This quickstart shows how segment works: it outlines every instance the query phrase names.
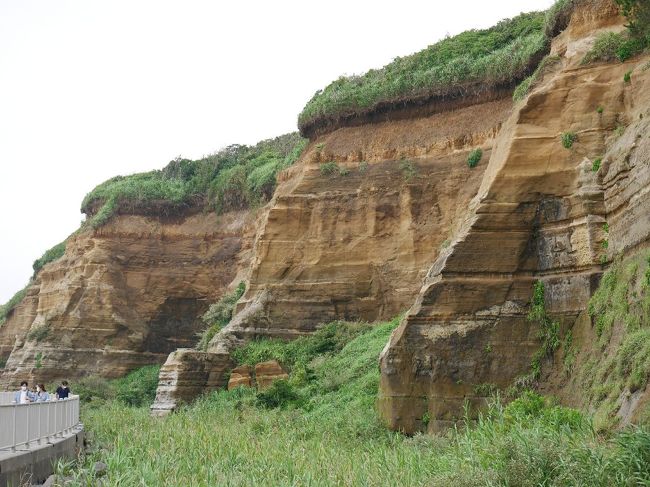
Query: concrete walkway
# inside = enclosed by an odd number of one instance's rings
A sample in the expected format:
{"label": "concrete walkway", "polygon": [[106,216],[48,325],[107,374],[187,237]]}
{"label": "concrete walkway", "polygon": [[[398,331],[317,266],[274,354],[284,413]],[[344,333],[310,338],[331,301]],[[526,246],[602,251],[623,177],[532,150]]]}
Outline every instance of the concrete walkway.
{"label": "concrete walkway", "polygon": [[84,432],[83,426],[80,422],[77,426],[73,427],[71,433],[52,439],[47,443],[39,444],[31,444],[29,448],[23,447],[13,452],[6,450],[0,450],[0,487],[16,487],[44,482],[53,472],[53,467],[59,459],[74,459],[83,448]]}

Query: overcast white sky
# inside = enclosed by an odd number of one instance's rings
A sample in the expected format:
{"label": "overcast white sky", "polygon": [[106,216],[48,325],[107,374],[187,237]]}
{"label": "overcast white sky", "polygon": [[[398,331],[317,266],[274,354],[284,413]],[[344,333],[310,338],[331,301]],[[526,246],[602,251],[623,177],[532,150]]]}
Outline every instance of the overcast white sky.
{"label": "overcast white sky", "polygon": [[79,209],[82,197],[96,185],[112,176],[160,168],[179,154],[194,159],[232,143],[251,143],[295,130],[297,115],[313,93],[340,75],[360,73],[426,47],[446,35],[493,25],[499,20],[526,11],[548,8],[554,0],[526,0],[487,2],[483,0],[427,1],[368,1],[330,0],[326,2],[154,0],[57,1],[0,0],[0,256],[0,304],[6,301],[30,279],[32,261],[76,229],[82,218]]}

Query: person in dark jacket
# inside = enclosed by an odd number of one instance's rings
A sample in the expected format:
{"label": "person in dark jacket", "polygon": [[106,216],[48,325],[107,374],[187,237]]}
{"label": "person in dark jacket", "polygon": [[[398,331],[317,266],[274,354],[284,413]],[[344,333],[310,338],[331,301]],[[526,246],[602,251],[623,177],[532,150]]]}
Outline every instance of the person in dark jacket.
{"label": "person in dark jacket", "polygon": [[63,380],[60,385],[56,390],[56,398],[59,399],[63,399],[68,398],[69,394],[70,394],[70,390],[68,386],[68,382],[64,380]]}

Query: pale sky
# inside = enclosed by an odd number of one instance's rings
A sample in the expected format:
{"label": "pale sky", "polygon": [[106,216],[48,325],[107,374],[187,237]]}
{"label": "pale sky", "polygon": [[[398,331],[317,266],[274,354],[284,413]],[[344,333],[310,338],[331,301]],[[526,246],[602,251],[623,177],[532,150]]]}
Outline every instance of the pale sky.
{"label": "pale sky", "polygon": [[0,229],[0,304],[5,302],[30,279],[33,261],[78,228],[82,218],[79,208],[84,195],[96,185],[113,176],[160,168],[178,155],[194,159],[233,143],[249,144],[295,130],[297,115],[314,92],[343,74],[361,73],[422,49],[449,34],[492,26],[499,20],[526,11],[547,9],[554,0],[520,0],[514,1],[456,0],[452,2],[330,0],[326,2],[155,0],[40,0],[0,0]]}

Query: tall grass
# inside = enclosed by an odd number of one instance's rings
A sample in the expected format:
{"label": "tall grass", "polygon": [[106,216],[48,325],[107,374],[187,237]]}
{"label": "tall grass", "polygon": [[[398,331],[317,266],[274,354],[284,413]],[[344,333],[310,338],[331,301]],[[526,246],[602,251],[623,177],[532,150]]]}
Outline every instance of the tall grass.
{"label": "tall grass", "polygon": [[[340,324],[338,334],[333,326],[325,328],[314,341],[304,338],[299,346],[274,341],[256,342],[238,356],[245,362],[271,357],[280,358],[291,371],[289,386],[297,399],[283,407],[265,407],[253,389],[213,392],[165,419],[150,418],[147,408],[133,408],[116,401],[100,407],[83,406],[82,415],[87,430],[91,431],[95,441],[81,469],[74,470],[77,485],[92,485],[92,463],[100,459],[108,464],[107,485],[214,485],[289,486],[300,485],[403,486],[494,485],[600,486],[641,485],[650,480],[646,466],[650,442],[650,433],[644,429],[631,429],[605,440],[594,433],[589,419],[577,411],[559,406],[531,392],[505,407],[497,398],[477,422],[467,422],[441,438],[418,435],[410,438],[383,428],[374,408],[379,378],[377,356],[398,321],[373,326]],[[60,470],[71,470],[62,464]]]}
{"label": "tall grass", "polygon": [[509,85],[524,78],[531,68],[531,62],[547,50],[548,40],[544,33],[545,13],[533,12],[502,21],[490,29],[468,31],[445,39],[421,51],[406,57],[398,58],[381,69],[371,70],[360,76],[342,77],[316,93],[304,108],[298,119],[299,128],[304,132],[305,128],[321,119],[335,119],[375,107],[380,104],[433,96],[458,96],[472,90],[469,85],[479,84],[475,88],[483,90],[492,86]]}
{"label": "tall grass", "polygon": [[82,203],[82,211],[89,216],[88,224],[94,228],[104,225],[116,212],[134,213],[152,211],[159,214],[174,213],[191,206],[205,207],[221,212],[246,208],[269,200],[275,188],[277,173],[295,162],[307,143],[296,132],[275,138],[263,141],[254,146],[232,145],[212,155],[199,160],[178,159],[171,161],[164,169],[125,176],[117,176],[99,185],[86,195]]}

